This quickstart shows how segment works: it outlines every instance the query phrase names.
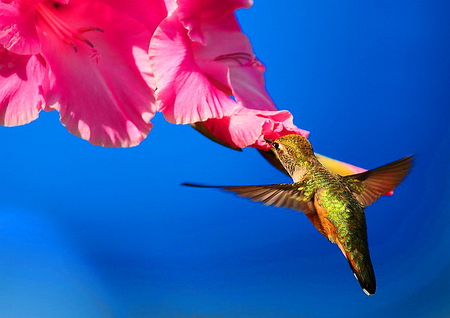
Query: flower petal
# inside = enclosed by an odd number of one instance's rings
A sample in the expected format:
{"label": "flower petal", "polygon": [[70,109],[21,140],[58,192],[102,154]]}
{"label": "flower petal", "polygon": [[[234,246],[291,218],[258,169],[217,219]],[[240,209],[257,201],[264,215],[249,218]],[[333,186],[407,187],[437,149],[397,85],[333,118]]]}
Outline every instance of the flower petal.
{"label": "flower petal", "polygon": [[41,84],[45,77],[45,63],[40,55],[18,55],[0,47],[0,124],[6,126],[14,126],[26,124],[38,117],[39,112],[42,108],[44,101],[41,93],[42,89]]}
{"label": "flower petal", "polygon": [[226,87],[235,98],[245,107],[260,110],[278,110],[266,91],[263,77],[265,69],[264,65],[256,58],[253,52],[251,44],[247,36],[242,31],[232,11],[218,20],[211,22],[204,22],[201,27],[205,45],[198,45],[194,46],[194,53],[197,63],[205,74],[213,81],[220,83],[221,87]]}
{"label": "flower petal", "polygon": [[156,31],[151,41],[149,53],[156,81],[157,89],[156,94],[161,103],[160,111],[164,113],[165,118],[170,122],[180,124],[192,123],[213,118],[219,118],[230,115],[239,107],[236,102],[212,84],[209,78],[205,76],[196,63],[190,41],[186,31],[177,19],[175,14],[163,21]]}
{"label": "flower petal", "polygon": [[[178,7],[177,14],[182,25],[188,30],[188,34],[191,40],[206,46],[206,40],[202,30],[202,23],[212,23],[213,25],[227,15],[233,15],[234,11],[240,8],[248,8],[253,4],[253,0],[224,0],[220,1],[214,0],[177,0]],[[236,24],[239,30],[240,30],[239,26]]]}
{"label": "flower petal", "polygon": [[216,86],[221,86],[231,90],[230,94],[232,94],[240,104],[250,109],[263,110],[269,110],[276,111],[277,109],[274,103],[265,89],[264,72],[264,67],[261,62],[252,56],[245,54],[232,54],[228,55],[224,55],[214,61],[198,61],[205,75],[206,73]]}
{"label": "flower petal", "polygon": [[[99,0],[97,1],[102,2],[113,9],[133,18],[145,25],[152,34],[162,20],[167,17],[168,10],[176,7],[175,0],[150,0],[152,1],[144,0]],[[75,0],[77,4],[86,3],[91,3],[93,0]],[[69,0],[72,4],[74,0]]]}
{"label": "flower petal", "polygon": [[12,0],[10,3],[0,2],[0,44],[10,51],[19,54],[36,54],[40,52],[41,48],[35,25],[35,6],[43,0],[26,1]]}
{"label": "flower petal", "polygon": [[130,17],[112,9],[103,3],[95,2],[78,4],[72,0],[68,5],[53,9],[60,19],[75,27],[81,28],[95,26],[105,31],[103,33],[95,31],[90,32],[85,35],[95,48],[79,43],[76,53],[73,47],[62,41],[43,24],[39,26],[42,30],[43,54],[51,69],[46,99],[49,107],[60,111],[61,121],[71,132],[96,145],[115,147],[126,147],[136,145],[145,138],[152,126],[148,121],[154,116],[155,106],[151,87],[152,83],[151,70],[146,52],[151,34],[142,24]]}
{"label": "flower petal", "polygon": [[243,148],[249,146],[265,150],[271,148],[263,138],[275,139],[281,136],[292,133],[301,134],[306,137],[308,132],[300,129],[293,125],[292,120],[292,115],[287,111],[257,111],[243,108],[234,115],[218,119],[211,119],[205,122],[205,125],[214,136],[228,144],[234,147]]}

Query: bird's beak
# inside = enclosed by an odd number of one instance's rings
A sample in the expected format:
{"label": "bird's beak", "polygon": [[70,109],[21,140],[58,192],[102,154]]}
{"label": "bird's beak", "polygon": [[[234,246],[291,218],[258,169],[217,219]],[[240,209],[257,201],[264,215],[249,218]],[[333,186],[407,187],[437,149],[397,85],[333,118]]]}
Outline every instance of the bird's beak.
{"label": "bird's beak", "polygon": [[272,144],[274,140],[275,139],[264,138],[264,139],[267,143]]}

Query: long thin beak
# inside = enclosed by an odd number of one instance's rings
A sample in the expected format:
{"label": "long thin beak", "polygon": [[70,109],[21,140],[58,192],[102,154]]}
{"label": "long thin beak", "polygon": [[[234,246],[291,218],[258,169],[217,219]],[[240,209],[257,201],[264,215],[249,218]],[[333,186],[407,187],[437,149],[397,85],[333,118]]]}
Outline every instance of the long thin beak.
{"label": "long thin beak", "polygon": [[264,138],[264,139],[267,143],[272,144],[274,140],[275,139]]}

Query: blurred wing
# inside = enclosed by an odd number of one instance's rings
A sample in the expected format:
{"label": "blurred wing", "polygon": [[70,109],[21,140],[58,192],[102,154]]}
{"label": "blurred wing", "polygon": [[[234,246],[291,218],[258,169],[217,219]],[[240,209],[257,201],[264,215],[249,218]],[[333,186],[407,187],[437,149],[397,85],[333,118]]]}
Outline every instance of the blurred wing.
{"label": "blurred wing", "polygon": [[307,213],[314,212],[314,206],[304,201],[303,191],[300,190],[302,183],[282,184],[247,186],[208,186],[196,184],[184,183],[182,185],[194,187],[207,188],[217,188],[235,193],[240,196],[249,198],[254,201],[261,202],[266,205],[272,205],[278,207],[283,207],[304,212]]}
{"label": "blurred wing", "polygon": [[401,159],[374,169],[366,171],[365,172],[344,177],[349,183],[354,194],[358,201],[365,206],[369,206],[381,196],[391,191],[400,184],[409,172],[412,166],[413,156],[408,156]]}

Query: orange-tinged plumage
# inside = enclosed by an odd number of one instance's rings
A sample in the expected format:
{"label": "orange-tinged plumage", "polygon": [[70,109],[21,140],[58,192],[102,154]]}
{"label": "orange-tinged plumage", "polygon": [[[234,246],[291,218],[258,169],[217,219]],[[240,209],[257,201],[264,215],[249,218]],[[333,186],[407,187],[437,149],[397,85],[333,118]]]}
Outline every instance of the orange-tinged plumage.
{"label": "orange-tinged plumage", "polygon": [[382,195],[394,189],[404,178],[408,173],[412,165],[412,155],[378,168],[354,175],[342,176],[330,171],[322,165],[314,154],[312,147],[307,139],[299,135],[287,135],[275,140],[267,140],[273,147],[279,160],[294,182],[287,184],[277,184],[253,186],[204,186],[193,184],[184,184],[190,186],[216,188],[220,188],[268,205],[288,208],[304,212],[319,232],[323,234],[330,242],[336,243],[348,261],[355,276],[366,294],[374,294],[376,289],[376,282],[373,268],[369,252],[364,208],[374,202]]}

